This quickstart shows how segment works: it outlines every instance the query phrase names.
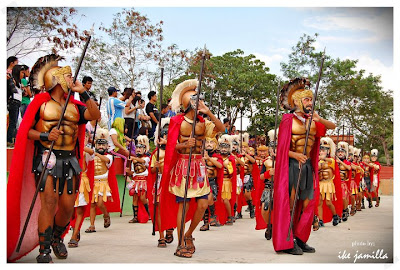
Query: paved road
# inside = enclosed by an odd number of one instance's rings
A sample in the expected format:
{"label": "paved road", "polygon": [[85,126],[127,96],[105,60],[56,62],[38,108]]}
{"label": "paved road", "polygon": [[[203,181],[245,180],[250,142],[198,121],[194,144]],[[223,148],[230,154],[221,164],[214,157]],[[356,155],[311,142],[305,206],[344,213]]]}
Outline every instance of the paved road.
{"label": "paved road", "polygon": [[[89,234],[82,232],[81,240],[78,248],[70,248],[68,260],[57,260],[53,254],[54,263],[353,263],[356,255],[363,256],[362,254],[374,255],[378,253],[378,258],[358,259],[358,263],[374,262],[381,263],[393,262],[393,196],[381,196],[381,203],[379,208],[366,209],[352,217],[346,222],[334,227],[328,224],[316,232],[312,232],[308,243],[317,249],[317,253],[298,256],[275,253],[271,241],[267,241],[264,237],[264,231],[254,231],[255,221],[250,219],[247,212],[242,220],[237,220],[233,226],[211,227],[210,231],[202,232],[198,231],[194,233],[196,249],[195,253],[191,259],[179,258],[173,255],[177,244],[176,240],[165,249],[156,248],[158,236],[151,236],[152,226],[151,222],[144,224],[129,224],[130,215],[121,217],[113,215],[111,227],[105,229],[100,215],[97,220],[96,233]],[[20,260],[21,263],[36,263],[37,249]],[[85,220],[82,228],[87,229],[89,221]],[[71,231],[65,239],[66,243],[70,239]],[[342,259],[337,256],[346,252]],[[376,250],[383,250],[382,254]]]}

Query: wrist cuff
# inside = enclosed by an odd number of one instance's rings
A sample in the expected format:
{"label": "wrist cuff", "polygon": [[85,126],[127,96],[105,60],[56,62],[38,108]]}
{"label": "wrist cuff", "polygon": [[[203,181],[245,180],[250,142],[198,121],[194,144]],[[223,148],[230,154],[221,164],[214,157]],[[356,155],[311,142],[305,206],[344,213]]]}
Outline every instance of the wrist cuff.
{"label": "wrist cuff", "polygon": [[80,94],[80,99],[84,101],[82,102],[85,102],[90,99],[90,97],[87,91],[84,91],[84,92]]}
{"label": "wrist cuff", "polygon": [[49,133],[45,132],[41,132],[40,135],[40,140],[43,141],[49,141],[48,137],[49,139]]}

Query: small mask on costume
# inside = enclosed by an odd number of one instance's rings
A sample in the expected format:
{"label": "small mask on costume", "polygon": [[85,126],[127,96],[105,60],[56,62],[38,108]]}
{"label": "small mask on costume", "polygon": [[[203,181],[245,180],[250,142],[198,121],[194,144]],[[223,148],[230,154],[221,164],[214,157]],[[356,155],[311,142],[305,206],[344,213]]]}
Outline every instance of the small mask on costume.
{"label": "small mask on costume", "polygon": [[96,142],[95,146],[96,148],[96,152],[102,155],[104,155],[107,151],[108,145],[108,141],[105,139],[97,139]]}
{"label": "small mask on costume", "polygon": [[221,155],[225,155],[226,156],[230,154],[230,145],[227,143],[220,143],[219,146],[219,151]]}
{"label": "small mask on costume", "polygon": [[[46,167],[47,169],[51,169],[55,166],[56,162],[56,157],[54,153],[52,151],[48,162],[48,163]],[[42,163],[44,167],[45,163],[47,156],[49,152],[48,150],[45,150],[42,156]]]}
{"label": "small mask on costume", "polygon": [[142,144],[138,144],[136,147],[136,152],[138,156],[144,155],[144,154],[146,150],[146,146]]}

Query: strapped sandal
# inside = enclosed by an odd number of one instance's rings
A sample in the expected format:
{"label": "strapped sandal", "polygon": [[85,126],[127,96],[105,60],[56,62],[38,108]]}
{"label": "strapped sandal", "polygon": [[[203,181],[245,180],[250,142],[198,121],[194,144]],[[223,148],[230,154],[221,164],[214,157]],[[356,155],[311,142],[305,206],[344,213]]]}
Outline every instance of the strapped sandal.
{"label": "strapped sandal", "polygon": [[78,241],[74,239],[70,239],[69,243],[68,241],[68,246],[69,248],[73,248],[78,247]]}
{"label": "strapped sandal", "polygon": [[107,216],[109,217],[104,217],[103,215],[104,221],[104,228],[106,228],[110,227],[111,223],[110,215]]}
{"label": "strapped sandal", "polygon": [[54,253],[58,259],[66,259],[68,256],[68,252],[66,247],[64,243],[63,242],[62,235],[69,225],[69,222],[66,226],[62,227],[55,224],[54,223],[53,230],[53,236],[52,243],[51,245]]}
{"label": "strapped sandal", "polygon": [[133,219],[129,220],[129,223],[138,223],[138,219],[136,218],[131,218]]}
{"label": "strapped sandal", "polygon": [[232,216],[228,216],[228,219],[226,223],[224,224],[227,225],[233,225],[234,219],[233,221],[234,217]]}
{"label": "strapped sandal", "polygon": [[356,210],[355,207],[351,207],[350,215],[353,216],[356,214]]}
{"label": "strapped sandal", "polygon": [[211,226],[220,227],[221,225],[217,219],[216,220],[216,216],[211,216],[210,219],[210,221],[209,225]]}
{"label": "strapped sandal", "polygon": [[173,254],[176,256],[184,258],[190,258],[192,257],[192,253],[188,251],[186,247],[180,246],[178,246],[175,253]]}
{"label": "strapped sandal", "polygon": [[319,220],[317,216],[315,214],[313,222],[313,231],[317,231],[318,230],[320,226],[319,225]]}
{"label": "strapped sandal", "polygon": [[162,248],[166,248],[167,246],[165,238],[162,238],[158,240],[158,246],[156,247]]}
{"label": "strapped sandal", "polygon": [[173,234],[173,229],[170,229],[166,230],[166,235],[165,240],[166,238],[166,243],[170,244],[171,243],[172,243],[174,239]]}
{"label": "strapped sandal", "polygon": [[94,225],[90,225],[88,229],[85,230],[85,233],[92,233],[96,232],[95,227]]}
{"label": "strapped sandal", "polygon": [[[189,252],[193,254],[194,252],[195,254],[195,247],[193,243],[193,241],[196,239],[192,237],[193,236],[187,237],[185,235],[184,239],[186,247],[186,248]],[[185,241],[191,241],[191,244],[189,244]]]}
{"label": "strapped sandal", "polygon": [[[39,250],[40,254],[36,257],[37,263],[53,263],[52,258],[50,255],[51,251],[50,247],[51,243],[52,232],[52,228],[49,226],[44,232],[44,233],[39,232],[39,243],[40,247]],[[44,239],[42,242],[40,239],[42,236]]]}
{"label": "strapped sandal", "polygon": [[205,231],[209,230],[209,224],[207,223],[205,224],[204,225],[200,227],[200,231]]}

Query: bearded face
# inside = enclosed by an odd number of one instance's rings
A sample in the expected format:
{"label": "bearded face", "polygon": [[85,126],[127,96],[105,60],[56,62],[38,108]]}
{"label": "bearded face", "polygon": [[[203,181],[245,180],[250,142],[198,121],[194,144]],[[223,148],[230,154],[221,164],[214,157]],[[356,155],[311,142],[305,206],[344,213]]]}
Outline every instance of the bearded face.
{"label": "bearded face", "polygon": [[108,146],[108,142],[104,139],[98,139],[96,142],[95,147],[96,152],[102,155],[104,155],[107,151]]}
{"label": "bearded face", "polygon": [[221,143],[219,146],[219,150],[220,154],[224,156],[228,156],[230,153],[230,148],[229,144],[225,143]]}
{"label": "bearded face", "polygon": [[343,150],[338,150],[337,153],[337,157],[338,155],[339,159],[343,161],[345,158],[346,160],[346,152]]}
{"label": "bearded face", "polygon": [[232,152],[238,152],[239,148],[239,145],[235,140],[232,144]]}

